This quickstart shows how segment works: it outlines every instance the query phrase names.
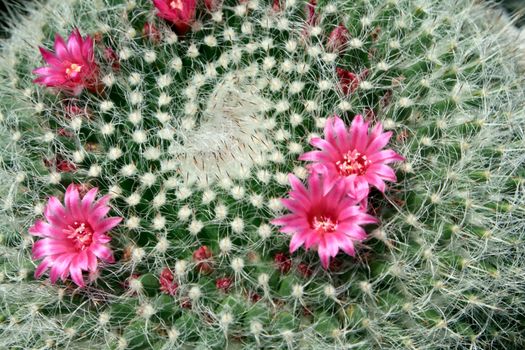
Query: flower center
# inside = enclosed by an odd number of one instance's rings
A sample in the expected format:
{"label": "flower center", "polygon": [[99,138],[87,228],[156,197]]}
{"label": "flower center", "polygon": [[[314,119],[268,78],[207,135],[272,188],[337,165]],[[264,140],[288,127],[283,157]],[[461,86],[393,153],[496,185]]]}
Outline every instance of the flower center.
{"label": "flower center", "polygon": [[343,160],[337,161],[336,165],[341,175],[345,176],[354,175],[352,174],[362,175],[365,173],[368,167],[372,163],[367,157],[356,150],[352,150],[347,152],[343,157]]}
{"label": "flower center", "polygon": [[331,218],[324,216],[315,216],[313,220],[313,228],[319,233],[327,233],[334,232],[337,228],[337,222],[334,222]]}
{"label": "flower center", "polygon": [[68,77],[76,77],[81,70],[83,66],[73,63],[69,66],[71,67],[66,68],[66,73]]}
{"label": "flower center", "polygon": [[180,10],[180,12],[183,8],[183,4],[181,0],[174,0],[169,3],[169,6],[174,10]]}
{"label": "flower center", "polygon": [[89,224],[85,223],[74,222],[73,224],[68,226],[67,229],[64,229],[64,233],[66,233],[68,238],[72,239],[78,249],[84,250],[92,244],[93,238],[93,230]]}

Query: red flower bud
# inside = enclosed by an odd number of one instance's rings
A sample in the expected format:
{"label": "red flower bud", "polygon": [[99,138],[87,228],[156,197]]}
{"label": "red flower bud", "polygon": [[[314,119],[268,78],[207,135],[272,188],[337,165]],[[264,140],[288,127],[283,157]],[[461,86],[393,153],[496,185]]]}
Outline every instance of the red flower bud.
{"label": "red flower bud", "polygon": [[273,11],[278,12],[280,12],[282,10],[282,6],[281,1],[283,0],[274,0],[273,3],[272,7]]}
{"label": "red flower bud", "polygon": [[306,6],[305,12],[307,13],[307,24],[311,26],[315,26],[316,25],[318,21],[317,14],[315,13],[317,4],[317,0],[310,0]]}
{"label": "red flower bud", "polygon": [[208,11],[212,12],[216,12],[222,5],[223,0],[205,0],[205,6]]}
{"label": "red flower bud", "polygon": [[307,278],[311,276],[312,275],[312,271],[309,266],[305,263],[300,263],[297,267],[298,272],[304,277]]}
{"label": "red flower bud", "polygon": [[164,293],[172,296],[176,294],[177,291],[179,286],[177,282],[174,280],[174,276],[170,269],[166,267],[161,271],[161,272],[159,280],[160,284],[160,290]]}
{"label": "red flower bud", "polygon": [[202,246],[196,250],[193,254],[193,259],[196,263],[196,267],[199,272],[204,273],[210,273],[213,269],[211,264],[212,252],[207,246]]}
{"label": "red flower bud", "polygon": [[87,192],[93,188],[93,185],[92,185],[88,183],[81,183],[77,184],[74,184],[75,187],[78,191],[80,195],[81,196],[83,197]]}
{"label": "red flower bud", "polygon": [[291,258],[286,254],[284,253],[277,253],[274,258],[274,261],[278,270],[283,274],[288,273],[291,268],[292,262]]}
{"label": "red flower bud", "polygon": [[154,23],[146,22],[144,25],[142,32],[143,36],[145,37],[152,42],[156,44],[160,43],[160,42],[162,38],[161,33],[155,25]]}
{"label": "red flower bud", "polygon": [[69,138],[73,137],[75,135],[72,132],[64,128],[59,128],[57,131],[57,135]]}
{"label": "red flower bud", "polygon": [[254,292],[250,292],[250,300],[254,303],[258,302],[262,297],[258,294]]}
{"label": "red flower bud", "polygon": [[106,47],[105,49],[104,47],[104,57],[106,61],[110,64],[113,70],[117,71],[120,69],[120,65],[119,58],[115,51],[111,48],[110,47]]}
{"label": "red flower bud", "polygon": [[350,37],[350,34],[347,28],[342,24],[341,24],[334,29],[333,29],[329,36],[327,45],[327,49],[332,52],[339,52],[344,50],[347,44]]}
{"label": "red flower bud", "polygon": [[55,169],[59,172],[62,172],[67,173],[76,171],[77,169],[76,165],[73,162],[63,159],[63,157],[59,155],[58,154],[55,158],[49,159],[45,159],[43,160],[46,167],[50,168],[51,169]]}
{"label": "red flower bud", "polygon": [[339,82],[341,90],[342,90],[343,94],[348,95],[353,92],[358,88],[359,84],[359,79],[357,75],[351,72],[346,70],[339,67],[337,67],[336,72],[339,78]]}
{"label": "red flower bud", "polygon": [[218,278],[216,281],[216,288],[223,291],[224,292],[228,292],[233,282],[231,278],[227,277],[221,277],[223,278]]}

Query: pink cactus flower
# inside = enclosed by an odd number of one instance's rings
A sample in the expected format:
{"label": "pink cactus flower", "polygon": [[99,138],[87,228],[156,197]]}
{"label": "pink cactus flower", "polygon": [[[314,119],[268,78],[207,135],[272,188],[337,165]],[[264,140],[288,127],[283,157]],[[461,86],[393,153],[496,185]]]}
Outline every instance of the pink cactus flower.
{"label": "pink cactus flower", "polygon": [[327,49],[332,52],[340,52],[345,49],[347,44],[350,37],[350,34],[347,28],[342,24],[341,24],[334,29],[333,29],[329,36],[327,45]]}
{"label": "pink cactus flower", "polygon": [[81,287],[85,285],[82,271],[96,272],[98,268],[98,259],[108,263],[114,263],[113,251],[107,245],[112,239],[106,233],[119,224],[122,218],[118,217],[105,218],[110,209],[108,205],[111,196],[107,195],[96,201],[95,200],[99,188],[94,188],[89,191],[81,198],[75,184],[70,184],[67,189],[64,198],[64,207],[56,197],[50,197],[44,212],[46,221],[38,220],[29,230],[29,234],[42,238],[34,243],[32,251],[34,260],[43,259],[35,271],[35,278],[40,278],[44,272],[50,268],[50,279],[53,284],[59,278],[64,281],[70,274],[74,283]]}
{"label": "pink cactus flower", "polygon": [[78,29],[75,29],[69,37],[66,44],[61,36],[57,34],[55,38],[54,46],[55,54],[41,47],[39,48],[42,55],[48,66],[40,67],[34,70],[33,73],[39,75],[33,82],[50,87],[75,95],[79,95],[84,88],[97,93],[101,91],[101,85],[99,81],[99,67],[95,61],[93,43],[92,38],[88,35],[83,39]]}
{"label": "pink cactus flower", "polygon": [[272,224],[282,226],[280,231],[292,235],[290,246],[291,254],[304,244],[305,249],[317,249],[323,268],[328,268],[331,257],[335,257],[341,248],[347,255],[355,256],[354,242],[366,239],[366,233],[361,226],[367,224],[376,223],[376,219],[364,211],[353,198],[347,195],[345,181],[339,181],[327,191],[325,178],[316,174],[309,176],[307,189],[295,175],[290,174],[289,179],[292,189],[289,193],[289,199],[282,199],[282,204],[292,212],[277,219],[272,220]]}
{"label": "pink cactus flower", "polygon": [[188,31],[195,20],[196,6],[196,0],[152,0],[157,10],[157,15],[162,18],[173,24],[177,33],[180,34],[184,34]]}
{"label": "pink cactus flower", "polygon": [[174,276],[170,269],[166,267],[161,271],[161,272],[159,280],[160,284],[160,290],[164,293],[173,296],[176,294],[179,287],[178,283],[174,280]]}
{"label": "pink cactus flower", "polygon": [[298,159],[314,162],[311,167],[316,172],[325,174],[328,184],[328,188],[340,179],[344,179],[348,190],[356,200],[362,200],[368,195],[369,185],[374,186],[383,193],[385,189],[385,180],[393,182],[397,181],[394,170],[386,164],[406,159],[390,149],[383,150],[392,136],[392,132],[383,133],[382,123],[377,123],[369,134],[369,123],[364,121],[362,115],[357,115],[353,120],[348,130],[339,116],[330,117],[326,122],[324,130],[324,138],[312,138],[309,144],[320,149],[304,153]]}

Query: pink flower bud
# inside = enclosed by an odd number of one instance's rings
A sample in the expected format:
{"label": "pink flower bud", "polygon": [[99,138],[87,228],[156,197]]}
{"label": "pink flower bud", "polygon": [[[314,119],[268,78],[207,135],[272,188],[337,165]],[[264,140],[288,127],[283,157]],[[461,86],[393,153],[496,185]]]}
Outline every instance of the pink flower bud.
{"label": "pink flower bud", "polygon": [[359,79],[357,75],[351,72],[341,68],[337,67],[336,72],[339,78],[339,84],[343,94],[348,95],[353,92],[358,88],[359,84]]}
{"label": "pink flower bud", "polygon": [[179,286],[177,282],[174,280],[174,276],[170,269],[166,267],[161,271],[161,273],[159,278],[160,286],[160,290],[164,293],[172,296],[176,294]]}
{"label": "pink flower bud", "polygon": [[280,252],[282,253],[277,253],[274,258],[274,264],[275,262],[277,268],[280,272],[284,274],[288,273],[291,268],[292,262],[290,256],[285,253]]}
{"label": "pink flower bud", "polygon": [[161,33],[154,23],[148,22],[147,21],[144,25],[142,32],[143,36],[149,40],[153,43],[156,44],[160,43],[162,38]]}
{"label": "pink flower bud", "polygon": [[104,49],[104,57],[106,61],[110,64],[113,70],[118,71],[120,68],[120,64],[118,55],[115,52],[112,48],[108,47],[107,47],[105,48]]}
{"label": "pink flower bud", "polygon": [[350,37],[350,34],[347,28],[342,24],[333,29],[329,36],[327,45],[327,49],[332,52],[340,52],[345,49],[347,44]]}
{"label": "pink flower bud", "polygon": [[193,259],[196,263],[196,267],[199,272],[204,273],[209,273],[213,270],[211,262],[212,255],[212,251],[206,246],[202,246],[196,250],[193,254]]}
{"label": "pink flower bud", "polygon": [[205,0],[205,6],[207,10],[211,12],[215,12],[221,8],[223,1],[221,0]]}
{"label": "pink flower bud", "polygon": [[227,292],[230,288],[231,287],[233,282],[231,278],[227,277],[221,277],[223,278],[218,278],[216,281],[216,288],[223,291],[223,292]]}
{"label": "pink flower bud", "polygon": [[312,275],[312,271],[307,263],[300,263],[297,267],[298,272],[304,277],[307,278],[311,276]]}

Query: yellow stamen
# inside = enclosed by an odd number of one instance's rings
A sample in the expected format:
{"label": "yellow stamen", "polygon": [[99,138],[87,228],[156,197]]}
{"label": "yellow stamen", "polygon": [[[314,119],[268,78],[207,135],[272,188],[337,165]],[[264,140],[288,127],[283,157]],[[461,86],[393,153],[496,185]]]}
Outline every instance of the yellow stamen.
{"label": "yellow stamen", "polygon": [[82,67],[83,66],[79,65],[73,63],[70,67],[66,69],[66,74],[68,75],[72,75],[74,73],[79,73],[81,71]]}
{"label": "yellow stamen", "polygon": [[175,10],[175,9],[180,10],[184,9],[183,8],[183,4],[181,0],[175,0],[170,2],[170,7]]}

